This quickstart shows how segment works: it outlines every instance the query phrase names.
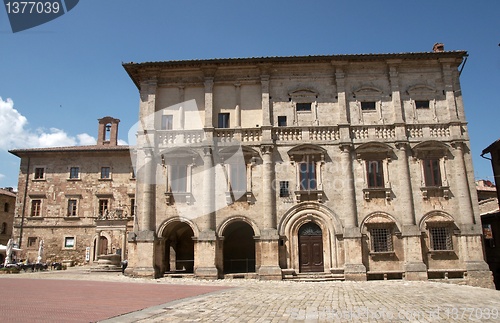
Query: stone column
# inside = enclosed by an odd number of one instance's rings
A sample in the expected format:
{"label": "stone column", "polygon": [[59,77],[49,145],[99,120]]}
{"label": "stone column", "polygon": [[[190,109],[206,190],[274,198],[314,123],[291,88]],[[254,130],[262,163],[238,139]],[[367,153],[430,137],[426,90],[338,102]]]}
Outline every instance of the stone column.
{"label": "stone column", "polygon": [[453,190],[455,199],[456,198],[460,211],[461,217],[460,221],[462,225],[469,226],[470,224],[474,224],[474,215],[472,206],[471,195],[469,189],[469,185],[467,177],[467,170],[464,157],[464,143],[460,142],[453,142],[452,144],[453,148],[454,164],[455,173],[454,177],[456,178],[455,183],[456,189]]}
{"label": "stone column", "polygon": [[137,150],[137,159],[142,158],[143,163],[139,170],[137,178],[137,196],[139,196],[137,217],[138,219],[138,229],[134,241],[136,245],[135,259],[133,261],[133,276],[155,277],[159,277],[160,274],[154,265],[155,247],[155,242],[156,238],[155,229],[156,222],[155,217],[155,180],[156,164],[153,157],[153,148],[149,147]]}
{"label": "stone column", "polygon": [[355,185],[352,164],[352,146],[346,143],[340,145],[341,153],[341,168],[344,175],[344,180],[342,189],[342,200],[345,206],[343,217],[345,226],[344,231],[345,264],[344,273],[346,280],[367,280],[366,268],[363,264],[362,259],[362,251],[361,232],[358,226]]}
{"label": "stone column", "polygon": [[157,82],[154,77],[141,82],[140,97],[141,97],[140,108],[140,124],[141,128],[137,140],[137,162],[136,166],[137,172],[136,186],[137,208],[137,232],[131,233],[128,238],[129,244],[129,250],[135,250],[129,258],[129,267],[126,273],[136,276],[155,277],[159,277],[160,273],[154,264],[155,262],[155,242],[156,238],[155,231],[156,227],[155,210],[155,185],[156,163],[154,157],[155,131],[155,118]]}
{"label": "stone column", "polygon": [[100,252],[100,240],[101,232],[99,229],[97,232],[97,236],[95,246],[95,251],[94,258],[96,262],[98,261],[98,257]]}
{"label": "stone column", "polygon": [[123,262],[126,258],[127,239],[127,232],[126,225],[125,223],[125,227],[123,231],[122,243],[121,258]]}
{"label": "stone column", "polygon": [[218,279],[218,271],[216,265],[216,261],[217,241],[215,231],[216,224],[215,197],[215,172],[213,151],[211,147],[203,147],[203,160],[204,164],[203,177],[203,214],[199,222],[200,233],[195,243],[194,265],[195,269],[195,276],[207,279]]}
{"label": "stone column", "polygon": [[281,280],[283,275],[279,266],[279,236],[276,227],[276,194],[274,185],[274,177],[273,145],[262,145],[261,150],[263,162],[262,167],[262,187],[263,223],[260,238],[258,242],[259,246],[256,249],[260,250],[260,257],[259,278],[265,280]]}
{"label": "stone column", "polygon": [[427,280],[427,268],[423,261],[422,255],[421,232],[419,228],[416,224],[412,185],[409,166],[409,147],[407,142],[398,142],[396,145],[396,154],[398,162],[399,178],[398,200],[403,201],[400,205],[399,211],[402,216],[402,221],[401,236],[403,240],[405,259],[404,258],[405,278],[409,280]]}

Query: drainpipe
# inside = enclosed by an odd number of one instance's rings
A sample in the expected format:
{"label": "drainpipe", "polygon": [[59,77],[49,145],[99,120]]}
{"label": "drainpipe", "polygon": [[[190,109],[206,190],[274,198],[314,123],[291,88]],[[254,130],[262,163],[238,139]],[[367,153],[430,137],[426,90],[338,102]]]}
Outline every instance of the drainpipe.
{"label": "drainpipe", "polygon": [[27,195],[29,180],[30,159],[30,157],[29,156],[28,159],[25,186],[23,200],[23,204],[21,218],[19,244],[19,248],[23,249],[22,248],[22,245],[23,229],[25,214],[26,207]]}

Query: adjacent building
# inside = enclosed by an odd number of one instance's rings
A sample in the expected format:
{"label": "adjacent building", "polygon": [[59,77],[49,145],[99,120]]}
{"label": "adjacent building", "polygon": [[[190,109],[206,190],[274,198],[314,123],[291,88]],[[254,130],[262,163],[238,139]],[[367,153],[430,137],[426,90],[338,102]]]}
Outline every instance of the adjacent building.
{"label": "adjacent building", "polygon": [[44,240],[44,262],[65,262],[77,264],[91,264],[104,254],[119,254],[126,259],[126,232],[132,228],[135,208],[135,178],[131,162],[128,146],[117,146],[117,137],[119,120],[109,117],[99,119],[98,138],[96,145],[52,148],[17,149],[10,152],[21,159],[19,178],[18,200],[14,225],[14,235],[24,253],[24,257],[30,262],[36,262],[40,240]]}
{"label": "adjacent building", "polygon": [[[16,194],[12,188],[9,187],[0,189],[0,244],[6,246],[13,233],[13,228],[14,214],[16,199]],[[0,264],[3,264],[4,258],[4,254],[0,254]]]}
{"label": "adjacent building", "polygon": [[129,147],[116,145],[118,120],[108,117],[100,120],[97,146],[14,150],[21,162],[15,236],[22,240],[22,246],[31,248],[42,238],[54,259],[73,259],[81,264],[96,259],[99,255],[120,252],[128,262],[127,275],[159,277],[165,274],[192,274],[197,277],[215,279],[231,275],[257,277],[261,279],[293,279],[305,276],[312,278],[357,280],[376,279],[443,279],[491,288],[492,278],[483,255],[482,232],[458,70],[467,54],[463,51],[445,51],[441,43],[432,52],[388,54],[339,55],[173,61],[122,64],[138,89],[140,99],[137,141],[130,155]]}

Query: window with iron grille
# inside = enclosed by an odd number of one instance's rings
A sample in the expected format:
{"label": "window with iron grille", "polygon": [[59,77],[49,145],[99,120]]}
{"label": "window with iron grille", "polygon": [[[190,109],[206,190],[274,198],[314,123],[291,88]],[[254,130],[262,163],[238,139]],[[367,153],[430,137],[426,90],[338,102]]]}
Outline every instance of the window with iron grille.
{"label": "window with iron grille", "polygon": [[75,199],[69,199],[68,202],[68,211],[67,216],[76,216],[77,214],[77,200]]}
{"label": "window with iron grille", "polygon": [[453,250],[452,235],[451,228],[447,227],[430,227],[429,230],[430,240],[430,244],[431,250],[439,251],[440,250]]}
{"label": "window with iron grille", "polygon": [[27,247],[32,248],[37,246],[37,237],[28,237],[27,242]]}
{"label": "window with iron grille", "polygon": [[389,252],[393,251],[393,244],[391,230],[388,228],[373,228],[370,230],[371,242],[372,252]]}
{"label": "window with iron grille", "polygon": [[40,216],[41,214],[41,200],[37,199],[31,201],[31,216]]}
{"label": "window with iron grille", "polygon": [[289,197],[289,182],[287,181],[280,181],[280,197]]}

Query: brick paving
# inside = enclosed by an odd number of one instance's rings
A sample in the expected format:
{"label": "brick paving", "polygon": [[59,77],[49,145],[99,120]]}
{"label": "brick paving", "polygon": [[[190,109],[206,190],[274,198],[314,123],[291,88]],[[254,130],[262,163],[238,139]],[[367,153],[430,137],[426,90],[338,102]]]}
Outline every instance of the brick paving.
{"label": "brick paving", "polygon": [[[216,291],[226,288],[215,286],[189,286],[158,284],[94,281],[55,279],[32,279],[28,278],[6,279],[0,278],[0,284],[3,296],[0,304],[0,322],[94,322],[179,299]],[[29,274],[20,274],[20,276],[29,276]]]}
{"label": "brick paving", "polygon": [[[434,282],[387,281],[351,282],[277,282],[237,279],[233,280],[204,281],[193,279],[133,279],[116,273],[88,274],[81,270],[62,272],[54,272],[13,275],[3,275],[13,279],[0,279],[2,290],[17,296],[6,304],[0,304],[0,321],[11,322],[35,321],[40,322],[86,322],[98,320],[109,323],[119,322],[297,322],[500,322],[500,291]],[[35,298],[36,290],[41,296]]]}

